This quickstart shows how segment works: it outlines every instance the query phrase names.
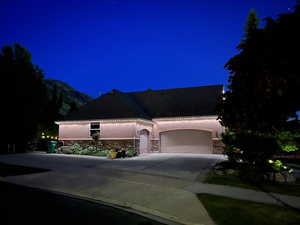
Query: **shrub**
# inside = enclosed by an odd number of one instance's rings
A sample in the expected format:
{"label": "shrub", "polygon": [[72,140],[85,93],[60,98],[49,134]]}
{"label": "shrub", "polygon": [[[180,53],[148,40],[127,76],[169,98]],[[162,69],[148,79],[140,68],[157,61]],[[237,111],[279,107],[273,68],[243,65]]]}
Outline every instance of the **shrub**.
{"label": "shrub", "polygon": [[71,150],[71,146],[62,146],[58,148],[58,152],[60,153],[67,154],[73,154],[73,151]]}
{"label": "shrub", "polygon": [[300,136],[300,133],[298,132],[293,132],[293,133],[289,131],[281,131],[276,135],[277,139],[277,142],[280,147],[282,151],[286,152],[290,152],[297,151],[299,148],[298,144],[299,145],[298,141],[297,141]]}
{"label": "shrub", "polygon": [[98,151],[92,154],[92,155],[102,157],[107,157],[110,152],[110,150],[102,150]]}
{"label": "shrub", "polygon": [[242,158],[242,154],[241,150],[237,147],[237,136],[235,132],[230,131],[226,130],[226,132],[222,134],[222,141],[225,145],[224,150],[224,154],[228,156],[228,160],[231,162],[237,162],[241,160]]}
{"label": "shrub", "polygon": [[83,155],[90,155],[90,151],[86,148],[84,149],[81,150],[81,152],[80,150],[78,154]]}
{"label": "shrub", "polygon": [[84,150],[85,153],[86,151],[86,154],[91,155],[92,155],[98,152],[99,150],[94,146],[87,146]]}
{"label": "shrub", "polygon": [[80,145],[76,143],[74,144],[70,147],[70,151],[71,150],[73,154],[80,154],[83,149],[84,148]]}
{"label": "shrub", "polygon": [[127,150],[126,153],[126,157],[132,157],[137,156],[137,151],[132,149],[133,150]]}
{"label": "shrub", "polygon": [[248,131],[242,131],[236,132],[230,131],[226,131],[222,136],[222,140],[225,145],[225,150],[224,152],[228,157],[230,161],[241,161],[257,166],[255,167],[264,166],[266,163],[268,158],[269,158],[279,150],[279,147],[273,134],[263,133]]}
{"label": "shrub", "polygon": [[70,147],[70,151],[71,150],[73,154],[86,155],[92,155],[98,152],[99,150],[94,146],[86,146],[84,147],[76,143],[74,144]]}
{"label": "shrub", "polygon": [[289,167],[288,166],[283,164],[281,160],[268,160],[268,162],[271,166],[274,171],[282,173],[284,172],[293,173],[293,169]]}

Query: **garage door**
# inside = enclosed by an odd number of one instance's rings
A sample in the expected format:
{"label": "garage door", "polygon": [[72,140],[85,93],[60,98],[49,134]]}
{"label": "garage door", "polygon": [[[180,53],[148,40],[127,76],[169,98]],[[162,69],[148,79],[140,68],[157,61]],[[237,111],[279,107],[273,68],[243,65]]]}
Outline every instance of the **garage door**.
{"label": "garage door", "polygon": [[161,152],[178,153],[200,153],[207,154],[212,153],[212,140],[211,133],[206,131],[190,130],[178,130],[174,131],[170,131],[160,133],[161,147]]}

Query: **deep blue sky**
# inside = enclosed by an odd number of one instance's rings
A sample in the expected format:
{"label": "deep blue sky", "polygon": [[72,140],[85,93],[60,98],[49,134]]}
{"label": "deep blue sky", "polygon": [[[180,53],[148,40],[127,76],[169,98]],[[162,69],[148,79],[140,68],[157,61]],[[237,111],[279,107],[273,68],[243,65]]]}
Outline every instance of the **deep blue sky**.
{"label": "deep blue sky", "polygon": [[148,88],[158,89],[227,83],[228,72],[224,69],[224,65],[230,57],[237,53],[235,47],[242,38],[245,21],[250,9],[255,8],[260,18],[271,16],[286,12],[295,5],[296,0],[202,0],[165,0],[138,0],[134,1],[120,0],[61,0],[57,1],[49,0],[0,0],[0,46],[11,44],[16,42],[28,48],[32,54],[33,62],[43,69],[47,78],[59,79],[68,83],[77,89],[94,97],[100,93],[104,93],[114,88],[124,91],[130,91],[143,90]]}

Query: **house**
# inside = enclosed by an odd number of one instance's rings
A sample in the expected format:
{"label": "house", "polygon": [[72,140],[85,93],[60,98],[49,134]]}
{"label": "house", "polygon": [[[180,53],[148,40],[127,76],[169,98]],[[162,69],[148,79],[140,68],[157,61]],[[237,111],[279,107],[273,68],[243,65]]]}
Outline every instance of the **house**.
{"label": "house", "polygon": [[222,150],[222,144],[220,138],[223,128],[217,119],[216,112],[216,103],[223,90],[223,85],[214,85],[210,86],[206,86],[160,90],[149,90],[138,92],[122,92],[117,90],[113,90],[108,93],[102,95],[90,103],[84,106],[78,111],[67,116],[64,120],[55,122],[59,125],[59,140],[63,141],[66,146],[75,143],[87,144],[93,141],[92,136],[96,131],[100,133],[100,144],[103,149],[136,149],[141,153],[156,152],[189,153],[220,153]]}

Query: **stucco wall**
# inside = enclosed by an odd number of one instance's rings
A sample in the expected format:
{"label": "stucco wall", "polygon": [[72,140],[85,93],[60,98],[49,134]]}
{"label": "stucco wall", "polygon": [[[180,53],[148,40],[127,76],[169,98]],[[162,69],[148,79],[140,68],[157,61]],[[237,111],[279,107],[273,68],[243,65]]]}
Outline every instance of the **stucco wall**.
{"label": "stucco wall", "polygon": [[120,122],[108,123],[102,122],[104,123],[100,123],[100,139],[130,139],[134,138],[134,137],[136,133],[136,123],[134,122],[128,122],[124,123]]}
{"label": "stucco wall", "polygon": [[150,136],[150,139],[153,134],[153,123],[147,123],[143,121],[138,121],[136,124],[136,129],[137,131],[136,136],[138,139],[140,131],[144,130],[148,130],[149,132],[149,138]]}
{"label": "stucco wall", "polygon": [[169,120],[160,119],[154,120],[156,124],[153,129],[153,139],[159,139],[159,133],[162,132],[171,130],[186,129],[190,129],[203,130],[210,131],[212,134],[212,138],[220,137],[220,136],[222,132],[222,127],[220,123],[215,119],[217,118],[200,119],[194,118],[196,119],[190,118],[192,119],[186,118],[182,118],[184,119],[172,119],[174,120],[168,119]]}
{"label": "stucco wall", "polygon": [[[100,139],[104,140],[111,139],[133,139],[136,133],[136,122],[110,122],[100,121]],[[68,123],[61,122],[59,125],[59,139],[62,140],[92,140],[90,136],[90,122],[82,122],[78,123],[66,122]]]}
{"label": "stucco wall", "polygon": [[60,124],[59,125],[59,139],[62,140],[87,140],[92,139],[89,137],[90,123],[65,123],[67,124],[62,123]]}

